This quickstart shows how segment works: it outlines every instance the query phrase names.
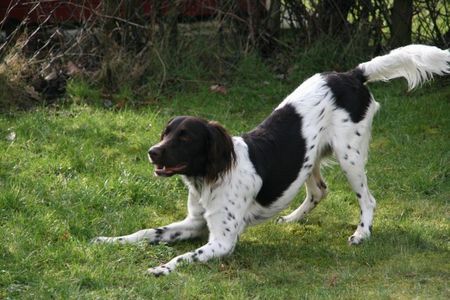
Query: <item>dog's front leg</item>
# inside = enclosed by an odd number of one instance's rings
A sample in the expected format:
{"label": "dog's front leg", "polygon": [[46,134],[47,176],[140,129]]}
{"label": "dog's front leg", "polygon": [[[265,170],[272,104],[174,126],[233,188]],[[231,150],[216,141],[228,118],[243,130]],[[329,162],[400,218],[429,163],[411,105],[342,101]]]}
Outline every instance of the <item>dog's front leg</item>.
{"label": "dog's front leg", "polygon": [[147,272],[148,274],[152,274],[156,276],[166,275],[170,273],[180,264],[184,263],[201,262],[205,262],[213,258],[217,258],[225,256],[231,253],[235,247],[236,241],[231,241],[223,239],[219,240],[214,240],[209,242],[205,245],[199,248],[192,252],[188,252],[184,254],[178,256],[174,258],[167,263],[160,266],[148,269]]}
{"label": "dog's front leg", "polygon": [[205,262],[213,258],[219,258],[232,253],[237,242],[238,236],[242,229],[243,222],[241,218],[233,213],[225,210],[226,213],[211,215],[207,217],[209,232],[210,230],[209,240],[207,244],[199,248],[194,251],[183,254],[174,258],[167,263],[160,266],[148,269],[146,273],[156,275],[154,276],[166,275],[173,271],[180,263]]}
{"label": "dog's front leg", "polygon": [[204,210],[199,203],[199,197],[197,193],[190,191],[188,199],[188,214],[186,218],[180,222],[176,222],[166,226],[156,228],[140,230],[134,233],[127,235],[115,237],[97,237],[92,240],[93,243],[118,243],[123,244],[132,243],[136,243],[144,240],[150,243],[168,242],[168,243],[186,239],[199,237],[206,233],[206,222],[203,216]]}
{"label": "dog's front leg", "polygon": [[115,237],[97,237],[92,240],[93,243],[117,243],[121,244],[136,243],[145,240],[152,244],[156,244],[160,242],[165,242],[169,243],[182,240],[198,237],[205,233],[206,226],[204,220],[200,218],[198,219],[188,217],[180,222],[176,222],[166,226],[156,228],[140,230],[134,233],[127,235]]}

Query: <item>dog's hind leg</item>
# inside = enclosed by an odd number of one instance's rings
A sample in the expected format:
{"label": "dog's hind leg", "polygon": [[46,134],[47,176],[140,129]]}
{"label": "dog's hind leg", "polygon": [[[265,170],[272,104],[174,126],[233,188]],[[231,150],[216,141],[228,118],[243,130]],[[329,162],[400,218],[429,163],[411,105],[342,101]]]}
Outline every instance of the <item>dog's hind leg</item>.
{"label": "dog's hind leg", "polygon": [[327,194],[327,187],[321,176],[320,171],[320,162],[316,162],[311,174],[305,183],[306,187],[307,195],[305,199],[301,205],[289,215],[277,218],[277,223],[285,223],[296,222],[302,220],[306,214],[310,212]]}
{"label": "dog's hind leg", "polygon": [[343,149],[335,149],[336,155],[341,167],[343,170],[350,184],[358,199],[360,207],[360,221],[354,234],[348,238],[348,242],[351,244],[359,244],[364,239],[369,238],[371,234],[374,211],[376,204],[375,198],[371,194],[368,188],[367,179],[365,172],[365,164],[363,154],[356,146],[349,144]]}
{"label": "dog's hind leg", "polygon": [[348,242],[351,244],[358,244],[364,239],[369,238],[371,234],[374,212],[376,205],[375,199],[369,191],[365,169],[365,165],[367,160],[368,150],[368,145],[370,137],[370,120],[368,118],[365,123],[346,128],[346,130],[341,130],[333,142],[333,148],[337,159],[358,200],[360,207],[360,221],[354,234],[349,237]]}

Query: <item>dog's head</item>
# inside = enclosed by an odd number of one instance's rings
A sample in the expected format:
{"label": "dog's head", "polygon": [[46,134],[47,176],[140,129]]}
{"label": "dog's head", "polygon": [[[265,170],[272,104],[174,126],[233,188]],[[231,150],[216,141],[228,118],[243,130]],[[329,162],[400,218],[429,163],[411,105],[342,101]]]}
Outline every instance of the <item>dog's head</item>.
{"label": "dog's head", "polygon": [[213,182],[230,169],[235,161],[235,154],[232,140],[230,136],[222,126],[215,122],[209,122],[205,120],[193,117],[185,116],[180,116],[170,120],[162,133],[160,142],[149,149],[148,153],[151,163],[155,165],[155,174],[159,176],[171,176],[176,174],[180,174],[188,176],[203,177],[209,182]]}

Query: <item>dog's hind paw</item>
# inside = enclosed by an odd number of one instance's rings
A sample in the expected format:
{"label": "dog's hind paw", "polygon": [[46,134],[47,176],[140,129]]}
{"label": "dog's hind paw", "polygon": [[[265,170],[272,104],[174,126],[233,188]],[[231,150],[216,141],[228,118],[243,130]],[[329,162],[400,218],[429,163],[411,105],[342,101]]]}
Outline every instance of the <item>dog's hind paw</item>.
{"label": "dog's hind paw", "polygon": [[275,221],[276,225],[277,224],[294,223],[299,222],[301,223],[304,222],[304,218],[293,218],[289,216],[279,216]]}
{"label": "dog's hind paw", "polygon": [[357,245],[364,241],[365,240],[369,239],[370,235],[370,232],[362,232],[356,231],[353,235],[348,238],[348,241],[349,245]]}

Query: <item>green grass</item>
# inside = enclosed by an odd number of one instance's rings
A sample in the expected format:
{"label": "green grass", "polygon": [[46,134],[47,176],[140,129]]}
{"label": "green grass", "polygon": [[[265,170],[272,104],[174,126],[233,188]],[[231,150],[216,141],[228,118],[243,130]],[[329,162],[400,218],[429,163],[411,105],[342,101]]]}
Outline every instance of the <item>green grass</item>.
{"label": "green grass", "polygon": [[[280,82],[261,65],[258,72],[247,72],[258,63],[250,62],[234,72],[243,74],[234,82],[230,82],[228,95],[212,94],[205,83],[196,93],[180,93],[144,109],[112,111],[96,106],[85,106],[79,99],[89,97],[96,102],[99,95],[84,84],[70,86],[76,103],[62,108],[39,108],[34,111],[0,115],[0,298],[46,299],[50,298],[117,299],[217,299],[279,299],[317,298],[370,299],[446,299],[450,297],[449,201],[450,197],[450,86],[435,82],[407,95],[404,82],[372,84],[372,91],[383,107],[375,119],[368,168],[369,184],[378,202],[372,240],[356,247],[348,246],[346,240],[357,224],[359,208],[355,197],[337,165],[323,171],[331,193],[302,223],[285,225],[268,222],[248,229],[242,236],[233,254],[224,259],[181,267],[166,278],[145,277],[145,270],[201,245],[199,240],[169,245],[152,246],[143,244],[130,246],[88,244],[90,239],[99,235],[120,235],[148,227],[163,225],[184,218],[187,194],[180,178],[160,179],[154,177],[145,155],[148,147],[157,141],[165,122],[173,115],[190,114],[220,121],[235,135],[245,132],[259,123],[298,83],[294,81]],[[294,209],[304,197],[303,189],[288,210]],[[17,133],[14,142],[5,138],[11,132]]]}

